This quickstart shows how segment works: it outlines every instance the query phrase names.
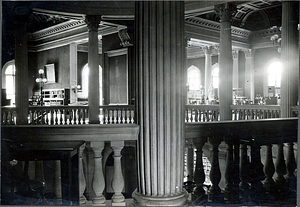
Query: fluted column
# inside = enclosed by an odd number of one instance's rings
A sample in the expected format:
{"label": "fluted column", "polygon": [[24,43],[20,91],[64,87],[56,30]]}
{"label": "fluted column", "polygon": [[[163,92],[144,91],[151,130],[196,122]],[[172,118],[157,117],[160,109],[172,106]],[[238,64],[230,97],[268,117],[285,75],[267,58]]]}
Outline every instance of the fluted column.
{"label": "fluted column", "polygon": [[244,51],[246,60],[245,65],[245,96],[249,98],[254,102],[254,51],[251,49],[249,49]]}
{"label": "fluted column", "polygon": [[112,197],[112,206],[125,206],[125,199],[122,193],[122,191],[124,187],[124,179],[122,174],[121,157],[122,157],[121,152],[124,146],[124,141],[114,141],[110,143],[114,153],[113,157],[114,159],[114,173],[112,183],[112,187],[114,191],[114,195]]}
{"label": "fluted column", "polygon": [[232,82],[233,66],[232,49],[231,30],[231,26],[232,14],[235,8],[234,4],[226,3],[221,5],[215,6],[215,10],[220,17],[220,49],[219,72],[219,102],[220,120],[231,120],[232,116],[230,106],[232,103]]}
{"label": "fluted column", "polygon": [[281,80],[281,117],[284,118],[291,117],[292,113],[291,106],[296,106],[298,99],[299,69],[298,40],[298,36],[297,26],[299,22],[299,18],[297,15],[297,10],[299,10],[299,1],[283,1],[282,6],[282,13],[281,46],[281,59],[283,66]]}
{"label": "fluted column", "polygon": [[140,137],[138,143],[138,189],[133,193],[133,197],[137,205],[153,205],[157,206],[162,205],[168,206],[173,205],[184,205],[187,200],[187,196],[186,192],[183,188],[183,171],[184,133],[184,107],[185,79],[183,78],[186,71],[185,66],[184,11],[184,3],[180,1],[137,1],[135,4],[135,20],[136,42],[137,66],[136,70],[138,79],[137,88],[137,120],[140,127]]}
{"label": "fluted column", "polygon": [[98,41],[98,29],[100,21],[100,17],[98,16],[86,16],[86,21],[88,28],[89,37],[88,48],[88,55],[89,77],[88,95],[89,113],[89,123],[92,124],[98,124],[99,122],[99,98],[100,94],[99,83],[99,62]]}
{"label": "fluted column", "polygon": [[28,63],[27,40],[27,30],[26,26],[28,17],[26,16],[17,16],[15,22],[15,64],[16,68],[15,79],[15,100],[17,116],[17,124],[28,124],[28,105],[29,107],[28,98]]}
{"label": "fluted column", "polygon": [[233,88],[239,88],[239,74],[238,59],[239,52],[238,50],[234,50],[232,51],[233,63],[233,78],[232,83]]}
{"label": "fluted column", "polygon": [[105,182],[103,174],[102,161],[102,151],[104,147],[104,142],[91,142],[91,148],[93,149],[94,153],[94,159],[95,165],[94,169],[93,182],[92,184],[95,195],[95,196],[93,199],[93,205],[105,205],[105,201],[106,201],[105,197],[103,195],[103,191],[105,187]]}
{"label": "fluted column", "polygon": [[211,74],[212,58],[212,48],[210,47],[206,47],[204,48],[205,54],[205,96],[208,96],[210,84],[212,83],[211,78]]}

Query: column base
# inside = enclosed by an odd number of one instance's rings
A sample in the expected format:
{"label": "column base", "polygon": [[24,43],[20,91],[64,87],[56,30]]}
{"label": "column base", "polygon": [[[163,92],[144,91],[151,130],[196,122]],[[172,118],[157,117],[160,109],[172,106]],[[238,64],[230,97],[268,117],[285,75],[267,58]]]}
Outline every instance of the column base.
{"label": "column base", "polygon": [[173,196],[164,197],[152,196],[147,196],[139,193],[138,194],[137,189],[133,192],[132,196],[134,200],[133,203],[133,205],[138,206],[179,206],[186,205],[188,200],[187,199],[188,195],[186,191],[184,190],[181,194]]}

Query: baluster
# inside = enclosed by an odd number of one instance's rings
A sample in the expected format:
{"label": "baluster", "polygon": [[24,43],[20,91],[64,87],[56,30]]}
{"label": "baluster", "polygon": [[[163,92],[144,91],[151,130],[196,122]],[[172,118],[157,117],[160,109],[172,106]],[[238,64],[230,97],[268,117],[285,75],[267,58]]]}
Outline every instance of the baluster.
{"label": "baluster", "polygon": [[118,112],[118,123],[121,124],[121,120],[122,116],[121,118],[122,110],[123,109],[119,109]]}
{"label": "baluster", "polygon": [[268,144],[270,145],[266,145],[266,158],[264,168],[265,177],[266,177],[264,181],[263,182],[264,185],[267,193],[274,193],[276,190],[276,185],[273,179],[273,176],[275,172],[275,167],[273,162],[272,153],[272,144]]}
{"label": "baluster", "polygon": [[192,113],[191,109],[188,109],[188,122],[192,122]]}
{"label": "baluster", "polygon": [[240,187],[240,197],[247,201],[247,195],[248,197],[250,187],[248,183],[249,179],[248,176],[249,162],[247,154],[247,145],[245,144],[241,144],[240,147],[241,154],[240,163],[240,180],[241,180],[239,185]]}
{"label": "baluster", "polygon": [[111,109],[109,111],[109,123],[112,124],[113,120],[113,113]]}
{"label": "baluster", "polygon": [[57,111],[57,124],[60,125],[61,125],[61,112],[59,108]]}
{"label": "baluster", "polygon": [[126,117],[125,116],[126,112],[124,108],[122,111],[122,123],[125,124],[125,119]]}
{"label": "baluster", "polygon": [[88,109],[84,109],[84,123],[87,124],[89,123],[89,119],[88,116],[89,118],[88,113]]}
{"label": "baluster", "polygon": [[108,109],[105,109],[105,124],[108,124]]}
{"label": "baluster", "polygon": [[195,122],[195,109],[192,109],[191,113],[192,115],[192,122]]}
{"label": "baluster", "polygon": [[9,126],[12,122],[12,112],[10,111],[6,112],[8,113],[7,118],[7,123]]}
{"label": "baluster", "polygon": [[66,111],[64,108],[62,111],[62,124],[65,125],[66,123]]}
{"label": "baluster", "polygon": [[131,123],[134,124],[134,110],[130,110],[131,112]]}
{"label": "baluster", "polygon": [[205,192],[203,188],[203,184],[205,181],[205,174],[203,164],[203,158],[202,156],[203,152],[202,150],[204,145],[207,141],[207,138],[201,138],[197,139],[193,139],[193,142],[196,148],[196,164],[194,174],[194,180],[196,184],[196,188],[194,192],[194,193],[197,197],[205,194]]}
{"label": "baluster", "polygon": [[286,181],[284,177],[284,176],[286,172],[286,166],[284,158],[283,146],[282,142],[281,144],[277,144],[277,150],[278,148],[277,156],[275,164],[275,170],[277,174],[277,176],[275,179],[276,184],[280,193],[284,193],[286,189]]}
{"label": "baluster", "polygon": [[50,118],[49,115],[50,117],[50,111],[48,111],[47,113],[46,111],[45,119],[45,123],[46,125],[50,125],[50,120],[49,122]]}
{"label": "baluster", "polygon": [[71,118],[71,124],[74,125],[75,123],[75,109],[71,109],[70,120]]}
{"label": "baluster", "polygon": [[212,153],[212,159],[211,166],[210,177],[212,184],[212,185],[209,190],[208,195],[208,200],[209,202],[213,202],[217,200],[219,200],[219,198],[221,190],[219,186],[219,183],[221,179],[221,174],[219,164],[219,159],[218,152],[219,152],[218,148],[221,142],[221,139],[218,137],[209,137],[209,141],[211,145],[212,143],[213,148]]}
{"label": "baluster", "polygon": [[101,125],[102,124],[104,123],[104,119],[103,108],[100,108],[100,113],[99,111],[100,117],[99,119],[101,120],[99,120]]}
{"label": "baluster", "polygon": [[259,144],[256,140],[252,140],[251,143],[251,162],[250,173],[251,181],[250,179],[251,187],[251,191],[250,196],[255,199],[255,198],[259,198],[257,199],[264,197],[264,192],[262,182],[261,182],[264,178],[263,166],[261,162],[260,148]]}
{"label": "baluster", "polygon": [[53,109],[53,124],[56,125],[57,125],[57,109]]}
{"label": "baluster", "polygon": [[35,110],[33,114],[33,118],[34,116],[33,121],[35,122],[33,122],[35,126],[37,123],[37,111]]}
{"label": "baluster", "polygon": [[66,117],[65,115],[66,120],[66,124],[69,125],[70,123],[70,111],[68,108],[66,111]]}
{"label": "baluster", "polygon": [[55,162],[55,171],[54,182],[55,204],[57,205],[61,205],[62,203],[62,197],[61,180],[61,167],[60,160],[53,161]]}
{"label": "baluster", "polygon": [[199,113],[198,109],[195,109],[195,122],[199,122]]}
{"label": "baluster", "polygon": [[7,113],[8,112],[4,111],[2,113],[2,124],[5,125],[7,124]]}
{"label": "baluster", "polygon": [[86,197],[84,196],[84,192],[86,188],[86,183],[83,167],[83,152],[85,148],[85,144],[84,143],[81,147],[80,145],[79,152],[79,197],[80,205],[85,204],[87,201]]}
{"label": "baluster", "polygon": [[125,199],[122,193],[122,189],[124,188],[124,179],[122,174],[121,159],[121,150],[123,149],[124,145],[124,141],[112,141],[111,144],[111,146],[114,152],[113,159],[114,157],[114,173],[112,183],[112,187],[114,191],[114,195],[112,197],[112,205],[115,206],[125,206]]}
{"label": "baluster", "polygon": [[250,110],[251,118],[249,119],[255,119],[255,110]]}
{"label": "baluster", "polygon": [[13,125],[16,125],[17,123],[17,115],[16,111],[13,111]]}
{"label": "baluster", "polygon": [[93,200],[93,204],[100,205],[105,205],[105,198],[103,195],[103,191],[105,187],[105,182],[103,174],[102,161],[102,151],[104,147],[104,142],[91,142],[91,148],[93,149],[94,153],[94,160],[95,164],[93,180],[93,184],[92,184],[95,195],[94,199]]}
{"label": "baluster", "polygon": [[[80,109],[79,112],[79,122],[81,125],[84,124],[84,109]],[[103,115],[102,117],[102,125],[103,123]]]}
{"label": "baluster", "polygon": [[226,152],[226,156],[225,179],[226,183],[224,191],[224,198],[225,202],[229,202],[233,201],[233,178],[234,174],[233,157],[233,142],[232,137],[226,137],[225,140],[225,142],[227,146]]}
{"label": "baluster", "polygon": [[294,144],[292,141],[291,143],[287,143],[287,156],[286,161],[287,169],[287,173],[286,177],[287,183],[290,189],[296,190],[297,179],[296,178],[294,174],[295,171],[297,167],[297,164],[295,160],[294,149]]}
{"label": "baluster", "polygon": [[78,109],[74,109],[77,110],[75,112],[75,116],[76,118],[75,119],[77,120],[75,121],[78,126],[79,122],[79,113]]}
{"label": "baluster", "polygon": [[126,112],[126,123],[128,123],[129,125],[130,121],[130,110],[129,108]]}

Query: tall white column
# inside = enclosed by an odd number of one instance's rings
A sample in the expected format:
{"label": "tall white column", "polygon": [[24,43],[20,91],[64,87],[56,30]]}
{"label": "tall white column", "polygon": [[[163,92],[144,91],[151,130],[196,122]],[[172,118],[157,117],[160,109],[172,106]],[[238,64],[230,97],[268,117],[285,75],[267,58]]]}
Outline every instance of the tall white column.
{"label": "tall white column", "polygon": [[136,71],[138,80],[137,89],[137,121],[140,126],[140,130],[137,153],[138,161],[138,189],[133,193],[133,197],[137,205],[144,206],[150,205],[159,206],[174,206],[185,205],[187,201],[187,194],[183,187],[183,172],[184,166],[183,162],[184,146],[184,109],[185,103],[184,94],[186,90],[186,83],[184,79],[186,72],[185,67],[184,10],[184,1],[136,1],[135,6],[135,22],[136,40],[135,44],[137,57],[136,58],[137,66]]}
{"label": "tall white column", "polygon": [[232,84],[233,88],[239,88],[239,75],[238,60],[239,51],[238,50],[234,50],[232,51],[233,63],[233,79]]}
{"label": "tall white column", "polygon": [[246,60],[245,63],[245,96],[249,98],[250,98],[250,100],[254,102],[254,97],[255,99],[254,92],[254,61],[254,51],[251,49],[249,49],[244,51]]}
{"label": "tall white column", "polygon": [[[70,89],[74,89],[72,88],[77,87],[77,44],[75,43],[71,43],[70,46]],[[77,101],[77,91],[76,89],[74,93],[74,91],[70,91],[70,103],[76,103]]]}
{"label": "tall white column", "polygon": [[206,96],[210,95],[208,93],[211,82],[212,84],[211,75],[212,58],[212,47],[208,46],[210,47],[206,47],[204,48],[205,54],[205,96]]}

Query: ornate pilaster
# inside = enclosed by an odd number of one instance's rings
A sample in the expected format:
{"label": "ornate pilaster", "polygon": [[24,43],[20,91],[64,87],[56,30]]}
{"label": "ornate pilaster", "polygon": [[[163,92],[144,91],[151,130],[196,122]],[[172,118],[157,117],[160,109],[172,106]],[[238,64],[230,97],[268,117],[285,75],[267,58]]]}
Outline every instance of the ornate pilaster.
{"label": "ornate pilaster", "polygon": [[233,11],[235,10],[235,6],[230,3],[226,3],[221,5],[215,6],[215,10],[220,17],[220,48],[219,71],[219,100],[220,120],[231,120],[232,116],[230,106],[232,103],[232,81],[233,67],[232,50],[231,27],[231,22]]}
{"label": "ornate pilaster", "polygon": [[291,107],[296,105],[298,100],[298,95],[299,73],[299,66],[298,43],[298,36],[297,25],[299,22],[299,18],[297,15],[297,10],[299,10],[299,1],[283,1],[282,6],[282,13],[281,46],[281,58],[283,66],[281,80],[281,117],[283,118],[292,117],[292,112]]}
{"label": "ornate pilaster", "polygon": [[177,206],[186,204],[187,200],[187,194],[183,187],[183,171],[184,133],[184,94],[186,90],[185,80],[182,78],[186,72],[185,67],[184,12],[184,3],[181,1],[137,1],[135,4],[135,19],[136,43],[137,65],[136,71],[138,79],[137,88],[137,120],[140,127],[140,137],[138,141],[137,153],[138,161],[138,189],[133,193],[133,197],[137,205],[144,206],[150,205],[159,206]]}
{"label": "ornate pilaster", "polygon": [[98,29],[101,17],[99,16],[86,16],[85,22],[87,23],[89,36],[88,49],[88,54],[89,76],[89,88],[88,92],[89,112],[89,123],[92,124],[98,124],[99,122],[99,98],[100,94],[99,87],[99,60],[98,55],[99,57],[98,44]]}
{"label": "ornate pilaster", "polygon": [[233,83],[232,81],[233,85],[232,84],[233,88],[239,88],[239,81],[238,83],[239,78],[239,74],[238,59],[239,52],[238,50],[234,50],[232,51],[233,63]]}
{"label": "ornate pilaster", "polygon": [[203,48],[205,52],[205,96],[208,96],[208,92],[211,82],[212,84],[211,78],[211,74],[212,58],[212,47],[208,46],[208,47]]}
{"label": "ornate pilaster", "polygon": [[28,124],[28,105],[29,107],[28,98],[28,63],[27,40],[27,28],[26,28],[28,17],[26,16],[17,16],[15,23],[15,64],[16,68],[15,79],[16,77],[15,84],[15,98],[17,117],[17,124]]}
{"label": "ornate pilaster", "polygon": [[250,49],[246,50],[244,50],[246,62],[245,60],[245,93],[244,93],[246,97],[250,98],[250,100],[254,101],[254,89],[255,91],[254,84],[254,50]]}

